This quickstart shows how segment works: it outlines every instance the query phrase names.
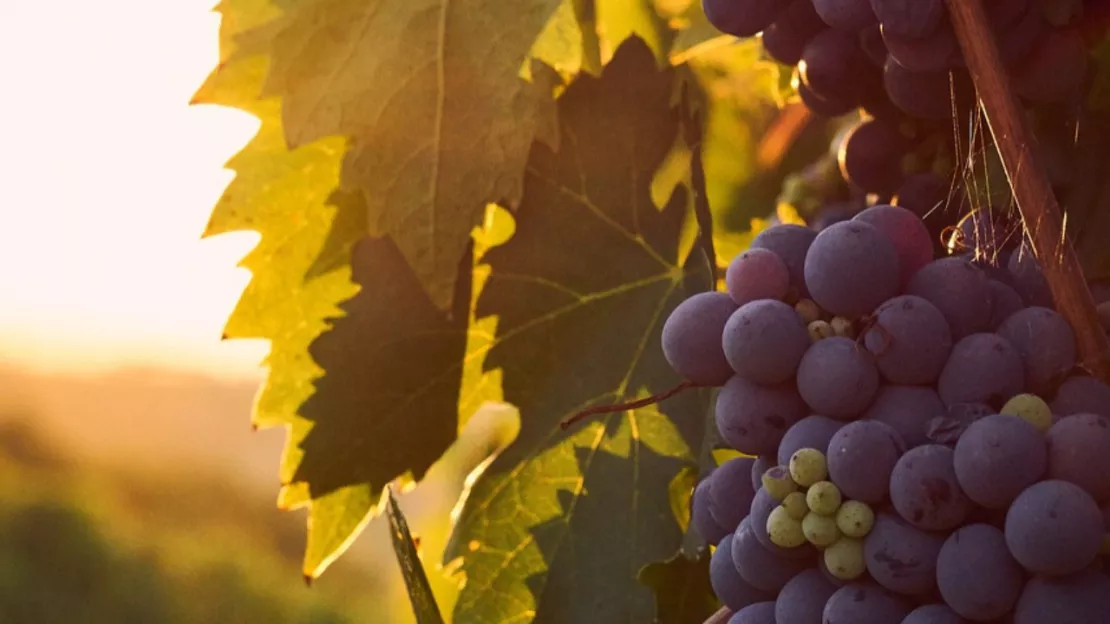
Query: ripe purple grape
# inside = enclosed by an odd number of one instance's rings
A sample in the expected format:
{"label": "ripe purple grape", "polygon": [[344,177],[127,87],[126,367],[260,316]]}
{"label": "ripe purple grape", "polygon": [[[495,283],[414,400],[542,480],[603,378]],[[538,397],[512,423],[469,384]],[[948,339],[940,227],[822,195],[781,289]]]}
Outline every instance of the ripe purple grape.
{"label": "ripe purple grape", "polygon": [[938,381],[938,391],[941,398],[948,406],[958,403],[987,403],[998,408],[1011,397],[1023,392],[1025,373],[1020,354],[1004,337],[991,333],[977,333],[966,336],[956,343]]}
{"label": "ripe purple grape", "polygon": [[[825,30],[814,36],[804,49],[798,66],[800,82],[821,99],[855,104],[857,100],[856,88],[858,84],[860,70],[866,66],[866,61],[859,48],[855,34],[836,30]],[[820,15],[821,7],[814,2],[815,7]],[[848,0],[856,3],[862,0]]]}
{"label": "ripe purple grape", "polygon": [[1029,307],[1015,313],[999,326],[996,332],[1017,349],[1023,361],[1025,373],[1025,386],[1031,393],[1046,394],[1059,385],[1076,364],[1077,350],[1075,334],[1066,320],[1054,310],[1043,307]]}
{"label": "ripe purple grape", "polygon": [[1076,414],[1059,419],[1047,433],[1047,473],[1049,478],[1063,480],[1076,484],[1086,491],[1098,502],[1110,500],[1110,418],[1094,414]]}
{"label": "ripe purple grape", "polygon": [[752,241],[750,247],[767,249],[775,253],[784,261],[790,274],[791,286],[795,288],[801,297],[807,296],[808,292],[805,285],[804,274],[805,259],[811,244],[816,236],[816,232],[806,227],[792,224],[780,224],[768,228],[759,233]]}
{"label": "ripe purple grape", "polygon": [[906,293],[924,298],[934,305],[945,316],[954,340],[958,340],[969,334],[985,330],[991,319],[991,305],[987,278],[983,271],[964,258],[948,257],[932,261],[916,273],[907,286]]}
{"label": "ripe purple grape", "polygon": [[933,244],[928,231],[920,217],[908,209],[892,205],[880,204],[866,209],[857,214],[853,219],[871,224],[891,240],[898,256],[901,273],[901,285],[906,285],[914,274],[933,259]]}
{"label": "ripe purple grape", "polygon": [[1048,449],[1045,438],[1032,424],[1016,416],[996,414],[984,417],[970,425],[956,443],[954,454],[955,473],[962,489],[973,502],[991,509],[1006,509],[1019,494],[1044,476],[1048,463]]}
{"label": "ripe purple grape", "polygon": [[707,478],[699,482],[692,495],[691,502],[691,523],[702,538],[709,544],[718,544],[730,532],[718,524],[711,515],[709,508],[711,481]]}
{"label": "ripe purple grape", "polygon": [[830,480],[838,486],[846,499],[851,499],[874,505],[886,500],[892,471],[905,449],[904,443],[895,430],[890,426],[880,422],[862,420],[847,424],[834,435],[829,444],[827,456]]}
{"label": "ripe purple grape", "polygon": [[844,178],[863,191],[887,195],[896,192],[904,178],[902,162],[909,149],[909,143],[894,125],[878,119],[870,119],[858,122],[845,138],[839,149],[838,160]]}
{"label": "ripe purple grape", "polygon": [[748,381],[734,375],[719,392],[716,401],[715,420],[722,438],[733,448],[747,455],[775,455],[782,437],[788,428],[806,415],[807,409],[793,384],[787,383],[770,386],[759,385]]}
{"label": "ripe purple grape", "polygon": [[970,624],[970,622],[961,617],[945,604],[929,604],[920,606],[912,611],[900,624]]}
{"label": "ripe purple grape", "polygon": [[1023,570],[1008,550],[1004,534],[998,529],[987,524],[970,524],[957,530],[945,541],[937,559],[936,576],[939,590],[947,605],[963,617],[977,621],[992,620],[1003,616],[1013,608],[1021,593],[1024,582]]}
{"label": "ripe purple grape", "polygon": [[873,579],[885,588],[897,593],[910,596],[925,595],[936,587],[936,568],[938,555],[944,542],[944,535],[919,530],[894,514],[881,513],[876,516],[874,527],[864,540],[864,554],[868,571]]}
{"label": "ripe purple grape", "polygon": [[899,622],[910,613],[911,607],[905,600],[873,583],[854,582],[839,589],[828,599],[823,615],[823,624],[890,624]]}
{"label": "ripe purple grape", "polygon": [[1092,624],[1105,622],[1110,609],[1110,579],[1104,574],[1091,570],[1084,570],[1073,575],[1062,577],[1036,576],[1027,583],[1013,613],[1013,624]]}
{"label": "ripe purple grape", "polygon": [[720,601],[733,610],[739,610],[746,606],[773,598],[773,594],[755,589],[741,577],[732,560],[732,550],[731,546],[734,536],[730,534],[725,536],[711,556],[709,566],[710,582],[714,592]]}
{"label": "ripe purple grape", "polygon": [[962,523],[971,510],[972,504],[958,483],[953,463],[954,451],[945,445],[931,444],[908,450],[899,460],[890,475],[890,495],[893,506],[901,517],[916,527],[929,531],[939,531],[950,530]]}
{"label": "ripe purple grape", "polygon": [[792,378],[800,360],[812,343],[805,322],[792,306],[777,300],[762,299],[747,303],[736,310],[725,324],[722,335],[723,350],[727,361],[738,376],[753,382],[763,384],[776,384]]}
{"label": "ripe purple grape", "polygon": [[899,266],[896,248],[887,237],[875,227],[863,222],[848,221],[834,224],[818,234],[808,252],[805,265],[805,279],[812,299],[830,313],[852,319],[870,313],[880,304],[897,293],[899,286]]}
{"label": "ripe purple grape", "polygon": [[848,338],[835,336],[815,342],[802,358],[797,371],[797,384],[798,392],[805,402],[814,412],[838,419],[849,419],[863,413],[871,403],[879,387],[879,374],[871,355]]}
{"label": "ripe purple grape", "polygon": [[809,415],[795,423],[786,433],[783,437],[778,448],[777,460],[780,465],[787,465],[794,454],[799,450],[805,448],[817,449],[823,453],[827,451],[830,441],[836,432],[844,426],[843,422],[820,415]]}
{"label": "ripe purple grape", "polygon": [[896,430],[909,449],[929,443],[928,432],[929,424],[933,419],[947,415],[946,407],[932,387],[916,386],[886,385],[880,388],[875,400],[865,413],[864,418],[887,424]]}
{"label": "ripe purple grape", "polygon": [[909,115],[924,119],[946,119],[952,117],[952,107],[949,71],[913,71],[901,65],[891,55],[884,66],[883,81],[888,95],[893,103]]}
{"label": "ripe purple grape", "polygon": [[810,568],[798,574],[785,585],[778,596],[774,613],[774,622],[789,622],[795,624],[821,624],[824,607],[830,596],[837,590],[837,586],[830,582],[818,568]]}
{"label": "ripe purple grape", "polygon": [[728,293],[736,304],[740,306],[761,299],[772,299],[781,300],[787,295],[790,279],[788,269],[780,257],[769,249],[751,248],[737,255],[730,263],[726,272],[726,284]]}
{"label": "ripe purple grape", "polygon": [[764,49],[770,57],[786,65],[794,65],[798,63],[805,47],[813,37],[825,29],[826,25],[817,14],[810,0],[793,0],[776,20],[762,32],[761,39]]}
{"label": "ripe purple grape", "polygon": [[1024,302],[1019,294],[1010,286],[1000,281],[992,279],[987,282],[989,284],[992,315],[987,329],[994,331],[1008,318],[1025,307]]}
{"label": "ripe purple grape", "polygon": [[720,337],[728,320],[738,307],[727,294],[718,292],[703,292],[691,296],[676,307],[664,323],[661,339],[664,355],[671,367],[682,377],[699,384],[717,386],[724,383],[734,374],[725,356]]}
{"label": "ripe purple grape", "polygon": [[1061,417],[1082,413],[1093,413],[1110,418],[1110,387],[1093,377],[1081,376],[1073,376],[1064,381],[1056,392],[1056,396],[1050,404],[1054,414]]}
{"label": "ripe purple grape", "polygon": [[1026,569],[1036,574],[1065,575],[1079,571],[1094,561],[1102,542],[1103,532],[1102,513],[1094,499],[1080,487],[1067,481],[1047,480],[1030,486],[1016,498],[1007,513],[1005,524],[1006,542],[1015,559]]}
{"label": "ripe purple grape", "polygon": [[784,4],[777,0],[702,0],[703,10],[710,23],[720,31],[739,37],[751,37],[763,30],[773,22],[783,10]]}
{"label": "ripe purple grape", "polygon": [[941,176],[933,172],[927,172],[907,175],[895,195],[893,205],[901,206],[910,210],[923,219],[928,215],[936,211],[942,212],[948,201],[951,184]]}
{"label": "ripe purple grape", "polygon": [[765,601],[750,605],[734,613],[728,621],[728,624],[776,624],[775,619],[775,601]]}
{"label": "ripe purple grape", "polygon": [[1088,53],[1085,43],[1077,30],[1050,29],[1036,41],[1032,50],[1013,71],[1013,82],[1015,91],[1026,100],[1038,103],[1057,103],[1072,100],[1079,97],[1088,66]]}
{"label": "ripe purple grape", "polygon": [[709,493],[709,511],[717,525],[730,532],[734,532],[742,519],[748,515],[755,494],[750,477],[755,460],[748,457],[738,457],[725,462],[715,469],[706,479],[713,481]]}
{"label": "ripe purple grape", "polygon": [[882,24],[883,28],[902,36],[918,38],[926,36],[939,26],[945,14],[945,9],[942,0],[871,0],[870,4],[878,21]]}
{"label": "ripe purple grape", "polygon": [[959,55],[958,41],[950,25],[945,21],[924,37],[911,37],[891,32],[884,23],[882,30],[882,37],[892,59],[907,70],[917,72],[939,72],[947,70]]}
{"label": "ripe purple grape", "polygon": [[1053,301],[1050,289],[1039,263],[1027,246],[1024,246],[1012,254],[1008,261],[1007,268],[1012,277],[1012,285],[1028,306],[1053,307]]}
{"label": "ripe purple grape", "polygon": [[786,583],[803,570],[812,565],[812,561],[805,559],[793,559],[781,556],[765,548],[756,538],[751,526],[751,518],[743,520],[734,535],[731,545],[732,560],[742,579],[756,589],[776,594]]}
{"label": "ripe purple grape", "polygon": [[864,345],[874,355],[879,372],[890,383],[908,385],[922,385],[934,383],[940,375],[951,354],[953,342],[948,323],[939,309],[927,300],[915,295],[902,295],[884,302],[877,310],[864,335]]}

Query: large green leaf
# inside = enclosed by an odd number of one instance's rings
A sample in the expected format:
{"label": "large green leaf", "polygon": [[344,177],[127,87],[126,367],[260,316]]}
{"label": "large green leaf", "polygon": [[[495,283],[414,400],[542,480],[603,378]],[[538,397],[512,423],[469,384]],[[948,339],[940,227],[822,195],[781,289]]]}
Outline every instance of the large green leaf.
{"label": "large green leaf", "polygon": [[689,556],[681,552],[675,554],[669,559],[647,565],[639,572],[638,579],[656,593],[656,615],[653,624],[696,624],[704,621],[718,609],[720,605],[711,587],[709,573],[710,550],[706,547]]}
{"label": "large green leaf", "polygon": [[502,371],[504,398],[521,409],[522,429],[516,443],[503,453],[476,484],[460,518],[450,555],[460,555],[466,580],[455,610],[455,620],[468,623],[649,621],[654,611],[651,589],[636,583],[636,573],[645,564],[671,556],[681,543],[681,528],[671,509],[667,485],[700,446],[706,405],[704,393],[686,393],[653,407],[612,414],[563,433],[558,423],[584,407],[639,397],[665,389],[680,381],[663,359],[658,337],[667,314],[691,291],[708,288],[707,260],[693,243],[693,217],[682,186],[660,210],[651,199],[651,180],[677,139],[680,119],[671,104],[676,72],[658,68],[653,52],[638,38],[631,38],[620,48],[600,78],[582,75],[559,100],[560,149],[536,142],[531,154],[513,238],[483,256],[491,271],[477,304],[478,317],[497,317],[496,335],[487,347],[486,367]]}
{"label": "large green leaf", "polygon": [[273,63],[264,92],[281,97],[287,142],[294,148],[333,134],[352,138],[352,148],[344,163],[344,185],[361,191],[368,208],[370,234],[391,235],[438,307],[448,308],[454,288],[457,268],[487,202],[518,203],[527,151],[534,138],[545,136],[553,125],[552,73],[533,74],[534,81],[522,79],[522,69],[534,42],[560,6],[561,0],[524,0],[508,3],[497,0],[305,0],[289,11],[278,28],[271,52]]}

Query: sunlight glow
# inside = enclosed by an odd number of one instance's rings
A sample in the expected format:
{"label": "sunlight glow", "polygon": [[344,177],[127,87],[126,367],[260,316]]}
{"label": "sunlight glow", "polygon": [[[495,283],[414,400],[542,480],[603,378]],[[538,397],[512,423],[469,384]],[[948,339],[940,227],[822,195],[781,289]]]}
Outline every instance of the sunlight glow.
{"label": "sunlight glow", "polygon": [[56,2],[0,2],[0,75],[4,76],[0,120],[0,359],[35,368],[81,370],[140,363],[157,364],[234,376],[256,376],[267,348],[261,341],[219,341],[223,326],[250,276],[235,264],[258,240],[254,233],[231,234],[200,241],[211,208],[233,176],[222,165],[257,132],[257,121],[244,113],[215,107],[188,107],[189,99],[217,61],[218,14],[210,12],[214,0],[102,0],[94,3],[63,0]]}

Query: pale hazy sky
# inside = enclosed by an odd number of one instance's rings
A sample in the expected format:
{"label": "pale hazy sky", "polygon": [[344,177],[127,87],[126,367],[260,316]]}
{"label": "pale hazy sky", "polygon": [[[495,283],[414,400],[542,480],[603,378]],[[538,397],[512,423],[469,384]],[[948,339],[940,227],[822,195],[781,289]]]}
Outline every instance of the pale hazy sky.
{"label": "pale hazy sky", "polygon": [[159,363],[230,376],[256,376],[267,346],[260,342],[219,342],[223,324],[250,276],[236,262],[256,243],[256,235],[247,232],[200,241],[211,207],[233,175],[222,164],[254,134],[258,122],[244,113],[211,107],[188,107],[187,101],[217,60],[218,15],[209,11],[215,0],[86,0],[0,1],[0,326],[0,359],[38,368],[80,370],[138,363]]}

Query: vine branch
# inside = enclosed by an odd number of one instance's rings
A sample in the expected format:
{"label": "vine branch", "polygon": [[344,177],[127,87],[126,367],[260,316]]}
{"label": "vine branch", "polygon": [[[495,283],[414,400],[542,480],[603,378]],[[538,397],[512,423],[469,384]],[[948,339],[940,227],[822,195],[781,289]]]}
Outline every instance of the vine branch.
{"label": "vine branch", "polygon": [[946,0],[952,23],[1019,208],[1024,226],[1051,290],[1056,306],[1076,332],[1082,366],[1104,382],[1110,383],[1110,343],[1102,327],[1075,250],[1064,234],[1062,214],[1037,151],[1037,139],[1030,129],[1010,84],[981,0]]}
{"label": "vine branch", "polygon": [[564,431],[579,421],[594,415],[604,414],[637,409],[658,403],[691,388],[703,387],[700,384],[687,380],[663,392],[638,400],[609,405],[595,406],[579,412],[567,418],[559,424]]}
{"label": "vine branch", "polygon": [[733,613],[728,607],[723,607],[707,619],[703,624],[726,624]]}

